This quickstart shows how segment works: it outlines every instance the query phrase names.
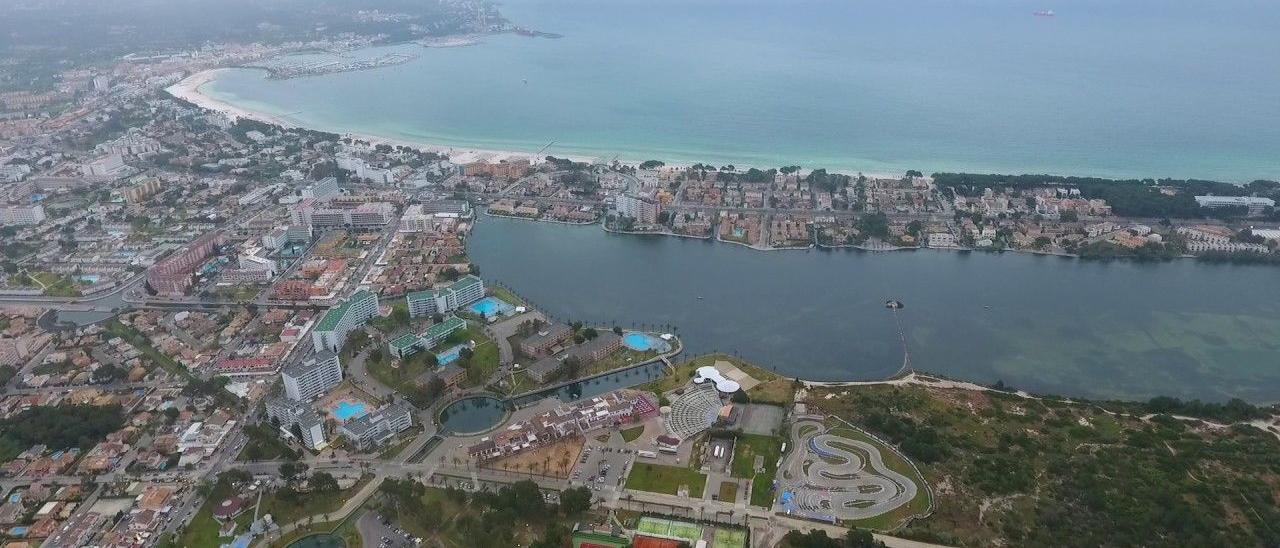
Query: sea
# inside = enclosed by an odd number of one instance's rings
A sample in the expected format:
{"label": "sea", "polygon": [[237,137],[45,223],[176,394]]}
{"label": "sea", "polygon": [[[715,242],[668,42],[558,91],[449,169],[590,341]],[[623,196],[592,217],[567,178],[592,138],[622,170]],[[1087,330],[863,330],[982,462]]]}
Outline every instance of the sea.
{"label": "sea", "polygon": [[564,35],[557,39],[492,34],[470,47],[425,48],[413,43],[356,52],[352,56],[404,51],[420,57],[412,62],[382,69],[273,81],[258,69],[232,70],[203,88],[210,96],[315,128],[469,147],[614,159],[767,167],[787,165],[871,173],[962,171],[1151,178],[1201,178],[1237,182],[1280,177],[1280,50],[1273,31],[1280,26],[1280,2],[1256,0],[741,0],[507,0],[500,8],[512,21],[529,28]]}

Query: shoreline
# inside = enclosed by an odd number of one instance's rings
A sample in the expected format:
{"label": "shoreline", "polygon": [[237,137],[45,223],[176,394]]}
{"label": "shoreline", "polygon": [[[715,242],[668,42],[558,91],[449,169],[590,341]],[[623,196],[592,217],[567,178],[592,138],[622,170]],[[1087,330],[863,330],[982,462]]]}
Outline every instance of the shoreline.
{"label": "shoreline", "polygon": [[[373,145],[383,144],[408,147],[445,156],[454,164],[463,164],[478,161],[496,162],[518,160],[526,160],[535,165],[545,163],[545,156],[553,156],[577,162],[590,163],[603,162],[609,154],[593,156],[576,153],[559,153],[555,154],[484,148],[385,136],[353,131],[340,132],[318,129],[289,119],[284,116],[258,111],[215,98],[201,90],[204,86],[217,80],[221,73],[237,69],[267,71],[259,67],[222,67],[193,73],[164,90],[167,94],[193,104],[200,108],[221,114],[233,120],[240,118],[280,126],[285,128],[325,132],[368,142]],[[616,161],[626,164],[637,164],[649,160],[659,160],[667,167],[688,168],[699,162],[668,161],[657,158],[636,158],[626,151],[612,156]],[[879,179],[900,179],[903,174],[827,168],[828,173]],[[738,168],[776,169],[780,167],[737,163]],[[816,166],[803,171],[821,168]],[[467,44],[463,47],[477,44]]]}
{"label": "shoreline", "polygon": [[[403,146],[441,155],[456,165],[479,161],[497,162],[526,159],[532,164],[545,163],[545,158],[533,153],[449,145],[399,138],[393,138],[358,132],[334,132],[310,127],[282,116],[249,109],[212,97],[200,89],[215,81],[219,75],[236,67],[224,67],[194,73],[164,90],[169,95],[193,104],[202,109],[220,114],[233,120],[244,119],[275,125],[285,128],[325,132],[368,142],[372,145],[386,144],[392,146]],[[596,158],[574,155],[561,155],[557,157],[577,162],[594,162]],[[255,67],[240,67],[249,70],[266,71]]]}

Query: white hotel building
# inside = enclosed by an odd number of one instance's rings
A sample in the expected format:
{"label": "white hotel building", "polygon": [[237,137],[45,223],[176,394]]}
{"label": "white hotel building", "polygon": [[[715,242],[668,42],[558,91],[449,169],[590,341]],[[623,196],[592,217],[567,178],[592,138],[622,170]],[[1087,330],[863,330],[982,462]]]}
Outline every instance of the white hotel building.
{"label": "white hotel building", "polygon": [[307,360],[288,365],[281,372],[286,396],[290,399],[297,401],[309,401],[341,383],[343,376],[342,368],[339,358],[335,353],[326,351],[318,354]]}
{"label": "white hotel building", "polygon": [[316,352],[338,352],[342,347],[349,332],[362,326],[378,313],[378,299],[374,294],[366,290],[359,290],[345,302],[329,309],[317,324],[312,333],[313,346]]}
{"label": "white hotel building", "polygon": [[410,293],[405,297],[411,317],[427,316],[438,313],[444,314],[468,305],[483,298],[485,294],[485,287],[483,282],[479,277],[472,275],[466,275],[444,289],[436,290],[427,290]]}

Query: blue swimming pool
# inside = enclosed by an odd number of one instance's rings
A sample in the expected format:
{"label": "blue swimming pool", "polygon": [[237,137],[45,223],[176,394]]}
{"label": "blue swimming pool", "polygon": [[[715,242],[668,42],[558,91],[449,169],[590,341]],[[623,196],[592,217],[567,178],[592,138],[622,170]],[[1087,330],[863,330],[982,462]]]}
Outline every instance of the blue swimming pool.
{"label": "blue swimming pool", "polygon": [[464,344],[460,344],[458,345],[447,349],[436,354],[437,363],[440,365],[445,365],[454,361],[459,358],[462,349],[469,345]]}
{"label": "blue swimming pool", "polygon": [[363,416],[367,413],[366,408],[366,404],[362,402],[342,400],[331,407],[331,414],[337,419],[344,422],[353,418],[357,418]]}
{"label": "blue swimming pool", "polygon": [[493,297],[486,297],[469,306],[468,309],[472,312],[486,318],[493,317],[497,315],[507,315],[516,307],[500,299]]}
{"label": "blue swimming pool", "polygon": [[651,339],[648,335],[638,332],[628,332],[623,337],[623,344],[630,349],[637,351],[646,351],[651,349],[653,345]]}

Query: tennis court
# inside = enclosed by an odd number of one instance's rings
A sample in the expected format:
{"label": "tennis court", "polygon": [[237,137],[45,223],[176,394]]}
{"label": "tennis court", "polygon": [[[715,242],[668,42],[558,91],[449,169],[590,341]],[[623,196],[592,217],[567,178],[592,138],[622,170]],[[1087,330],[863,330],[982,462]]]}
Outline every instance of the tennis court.
{"label": "tennis court", "polygon": [[694,544],[702,538],[702,528],[694,524],[646,516],[641,518],[636,528],[641,534],[684,540]]}
{"label": "tennis court", "polygon": [[746,548],[746,531],[735,529],[715,529],[712,548]]}

